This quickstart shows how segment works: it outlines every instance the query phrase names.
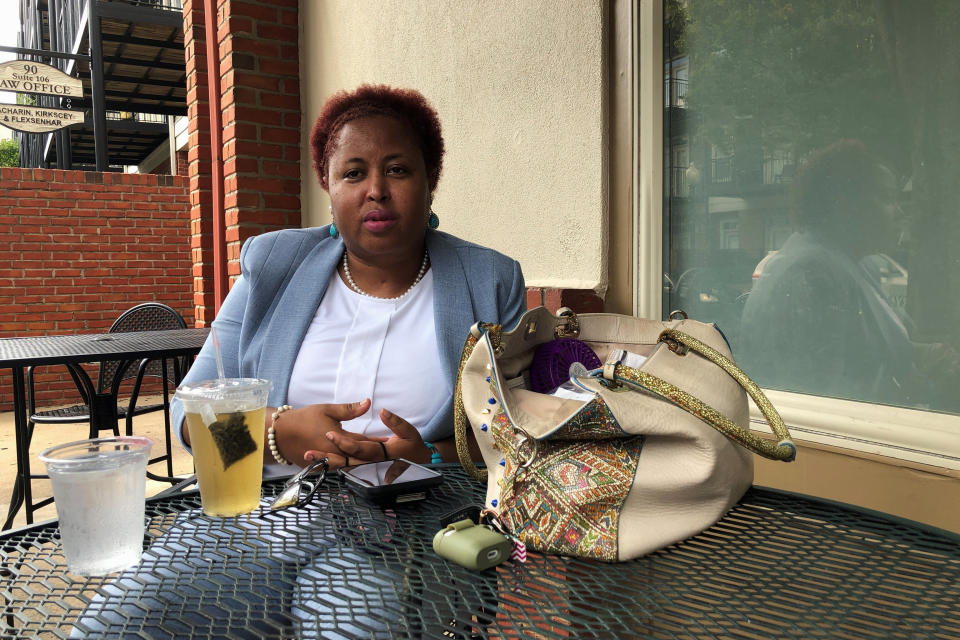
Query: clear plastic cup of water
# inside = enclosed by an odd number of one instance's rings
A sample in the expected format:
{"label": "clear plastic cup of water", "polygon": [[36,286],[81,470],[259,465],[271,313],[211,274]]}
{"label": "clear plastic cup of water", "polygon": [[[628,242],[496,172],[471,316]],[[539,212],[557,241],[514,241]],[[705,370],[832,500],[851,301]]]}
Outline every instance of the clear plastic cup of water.
{"label": "clear plastic cup of water", "polygon": [[143,547],[146,468],[153,441],[147,437],[121,436],[71,442],[46,449],[38,456],[46,465],[51,482],[59,521],[62,546],[69,572],[83,576],[105,575],[139,563]]}

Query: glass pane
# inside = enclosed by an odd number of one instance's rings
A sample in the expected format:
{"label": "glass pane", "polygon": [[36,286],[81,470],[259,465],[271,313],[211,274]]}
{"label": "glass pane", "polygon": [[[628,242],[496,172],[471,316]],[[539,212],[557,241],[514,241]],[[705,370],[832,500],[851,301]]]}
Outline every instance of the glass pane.
{"label": "glass pane", "polygon": [[664,50],[664,310],[683,309],[696,319],[715,322],[729,339],[737,361],[762,387],[960,414],[960,64],[960,3],[953,0],[761,0],[665,0]]}

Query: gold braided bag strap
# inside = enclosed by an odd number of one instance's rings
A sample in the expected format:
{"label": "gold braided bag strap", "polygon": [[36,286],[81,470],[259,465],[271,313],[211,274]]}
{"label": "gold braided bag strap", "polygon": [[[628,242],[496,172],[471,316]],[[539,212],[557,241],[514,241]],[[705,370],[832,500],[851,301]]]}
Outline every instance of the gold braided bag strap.
{"label": "gold braided bag strap", "polygon": [[642,388],[682,408],[749,450],[769,459],[791,462],[796,456],[796,448],[782,419],[760,388],[732,361],[714,349],[690,335],[675,329],[666,329],[659,335],[659,342],[663,342],[679,356],[685,356],[688,350],[693,350],[723,369],[750,395],[762,413],[777,438],[777,442],[760,438],[692,395],[664,380],[637,369],[620,365],[615,366],[614,375],[616,382],[625,383],[629,386]]}
{"label": "gold braided bag strap", "polygon": [[493,344],[499,344],[502,325],[479,323],[471,327],[471,332],[465,343],[459,364],[454,397],[454,426],[456,447],[459,459],[466,472],[473,478],[480,481],[485,481],[487,477],[486,469],[481,470],[474,463],[470,454],[468,442],[468,421],[464,406],[462,388],[463,370],[479,339],[483,335],[483,331],[489,332]]}

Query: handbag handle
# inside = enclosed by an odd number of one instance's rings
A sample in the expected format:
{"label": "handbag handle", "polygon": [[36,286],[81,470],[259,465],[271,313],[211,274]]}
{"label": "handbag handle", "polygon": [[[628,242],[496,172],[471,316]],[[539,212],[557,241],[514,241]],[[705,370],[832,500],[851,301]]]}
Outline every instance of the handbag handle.
{"label": "handbag handle", "polygon": [[[481,470],[474,463],[469,452],[466,414],[463,402],[462,387],[463,369],[479,339],[478,334],[483,335],[480,331],[476,331],[472,328],[463,348],[456,381],[454,396],[454,423],[455,441],[458,457],[462,466],[469,476],[476,480],[485,481],[487,477],[486,469]],[[499,335],[499,326],[481,325],[474,325],[475,328],[480,329],[488,327],[496,329]]]}
{"label": "handbag handle", "polygon": [[[734,362],[708,345],[689,335],[676,329],[664,329],[657,340],[666,343],[669,349],[681,356],[693,350],[723,369],[747,392],[757,405],[778,440],[776,443],[756,436],[697,398],[666,381],[642,371],[623,365],[616,365],[614,372],[615,381],[633,388],[642,388],[682,408],[747,449],[769,459],[791,462],[796,456],[796,448],[781,417],[762,391]],[[471,458],[468,445],[467,426],[468,422],[463,402],[462,389],[463,368],[484,330],[491,331],[491,339],[498,338],[502,327],[498,325],[479,324],[474,326],[464,345],[459,365],[454,397],[454,428],[457,453],[462,466],[471,478],[482,481],[486,480],[487,472],[478,468]]]}
{"label": "handbag handle", "polygon": [[670,350],[684,357],[690,349],[694,351],[723,369],[747,392],[757,405],[778,441],[774,442],[757,436],[734,422],[699,399],[666,381],[643,371],[623,365],[616,365],[614,372],[615,382],[624,383],[633,388],[641,388],[680,407],[747,449],[766,458],[788,462],[796,458],[796,447],[781,417],[760,388],[731,360],[705,343],[677,329],[664,329],[657,340],[666,344]]}

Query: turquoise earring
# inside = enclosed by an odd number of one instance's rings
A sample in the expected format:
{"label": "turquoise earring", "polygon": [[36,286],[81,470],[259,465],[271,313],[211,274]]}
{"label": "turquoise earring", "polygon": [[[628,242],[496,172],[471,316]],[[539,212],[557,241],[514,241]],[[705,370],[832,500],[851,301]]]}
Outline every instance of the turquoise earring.
{"label": "turquoise earring", "polygon": [[331,223],[329,229],[329,236],[335,239],[339,236],[339,232],[333,220],[333,212],[332,203],[329,207],[329,211],[331,216]]}
{"label": "turquoise earring", "polygon": [[333,221],[333,205],[330,205],[330,237],[333,238],[339,237],[340,233],[337,229],[337,223]]}
{"label": "turquoise earring", "polygon": [[439,226],[440,223],[439,218],[436,213],[434,213],[431,208],[429,219],[428,217],[428,225],[430,229],[436,230]]}

